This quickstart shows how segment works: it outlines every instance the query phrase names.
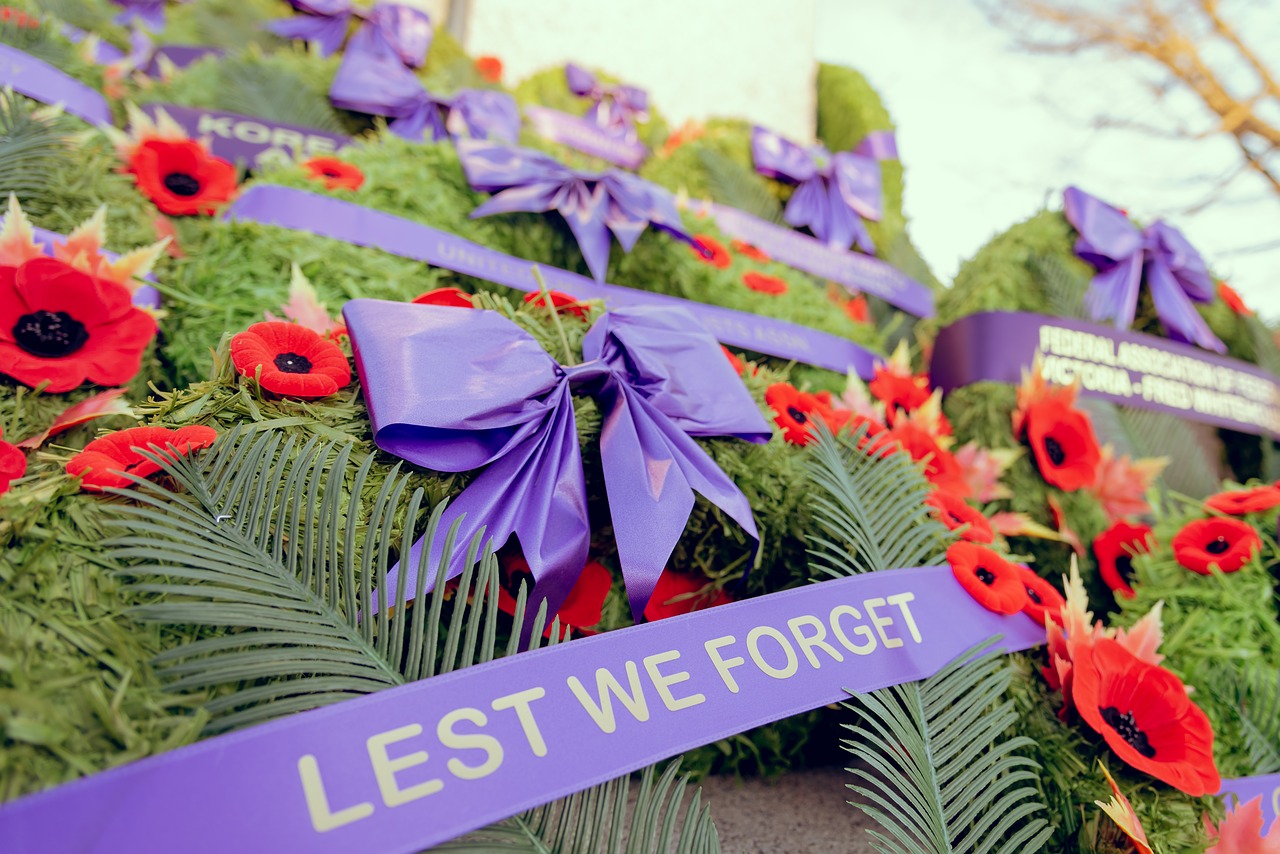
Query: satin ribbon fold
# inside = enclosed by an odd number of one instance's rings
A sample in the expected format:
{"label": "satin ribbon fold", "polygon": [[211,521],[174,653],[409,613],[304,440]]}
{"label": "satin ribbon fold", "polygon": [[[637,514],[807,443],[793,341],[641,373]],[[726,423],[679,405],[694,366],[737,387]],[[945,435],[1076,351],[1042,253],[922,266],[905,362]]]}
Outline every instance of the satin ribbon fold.
{"label": "satin ribbon fold", "polygon": [[1146,284],[1159,319],[1171,339],[1192,344],[1217,353],[1226,353],[1227,347],[1214,334],[1192,303],[1210,303],[1216,296],[1216,287],[1203,259],[1179,230],[1158,219],[1140,231],[1122,211],[1073,186],[1064,191],[1064,216],[1079,234],[1074,249],[1078,256],[1098,270],[1085,296],[1085,305],[1094,321],[1111,321],[1118,329],[1127,329],[1133,324],[1142,283]]}
{"label": "satin ribbon fold", "polygon": [[[600,454],[619,557],[633,614],[638,621],[686,524],[698,492],[759,541],[747,498],[693,438],[730,436],[757,443],[769,441],[771,430],[712,335],[684,311],[651,307],[620,308],[603,314],[583,339],[583,364],[561,366],[523,329],[495,312],[360,299],[347,302],[344,314],[378,447],[413,464],[442,472],[485,470],[451,502],[441,521],[441,531],[461,518],[457,542],[465,545],[479,531],[498,548],[513,534],[518,538],[535,580],[534,609],[544,598],[554,615],[586,562],[591,537],[584,475],[572,400],[574,391],[594,397],[602,412]],[[419,541],[387,579],[388,592],[402,582],[413,592],[423,544]],[[439,566],[441,537],[426,566]],[[462,571],[462,554],[457,554],[448,578]]]}
{"label": "satin ribbon fold", "polygon": [[[390,50],[404,69],[420,68],[424,63],[433,35],[433,29],[428,15],[422,11],[399,3],[378,3],[366,11],[356,6],[349,0],[288,0],[301,15],[270,22],[266,27],[272,32],[285,38],[302,40],[317,44],[322,56],[328,56],[341,50],[352,18],[360,19],[362,23],[348,45],[346,55],[363,50],[373,45]],[[363,34],[365,39],[356,38]]]}
{"label": "satin ribbon fold", "polygon": [[604,282],[610,253],[610,232],[628,253],[649,224],[693,245],[695,239],[686,232],[674,199],[667,190],[617,168],[599,172],[574,170],[540,151],[474,140],[458,140],[457,149],[464,172],[473,190],[495,194],[470,214],[474,218],[501,213],[558,211],[573,232],[594,280]]}
{"label": "satin ribbon fold", "polygon": [[592,99],[593,104],[586,114],[586,118],[601,127],[625,136],[633,135],[635,122],[647,120],[648,98],[647,91],[634,86],[605,84],[590,71],[574,63],[568,63],[565,68],[566,83],[570,91],[577,96]]}
{"label": "satin ribbon fold", "polygon": [[115,5],[121,7],[122,11],[115,17],[114,21],[124,27],[136,21],[155,32],[163,29],[165,24],[165,8],[168,0],[111,0]]}
{"label": "satin ribbon fold", "polygon": [[785,222],[795,227],[808,227],[819,240],[836,249],[847,249],[853,246],[868,254],[874,254],[876,247],[862,220],[880,221],[884,213],[880,159],[897,159],[896,143],[891,132],[873,132],[853,151],[830,153],[822,144],[806,148],[760,126],[753,126],[751,145],[756,171],[765,176],[797,185],[784,211]]}

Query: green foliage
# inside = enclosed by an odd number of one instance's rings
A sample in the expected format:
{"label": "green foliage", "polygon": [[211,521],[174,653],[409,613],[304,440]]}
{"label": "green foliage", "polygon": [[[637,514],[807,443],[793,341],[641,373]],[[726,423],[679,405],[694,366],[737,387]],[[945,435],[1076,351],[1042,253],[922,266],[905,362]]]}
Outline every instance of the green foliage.
{"label": "green foliage", "polygon": [[125,29],[114,21],[121,9],[107,0],[27,0],[13,4],[18,8],[25,8],[43,17],[53,16],[86,32],[94,34],[103,40],[124,48],[128,46],[128,35]]}
{"label": "green foliage", "polygon": [[1248,752],[1249,775],[1280,774],[1280,672],[1255,667],[1247,670],[1224,668],[1208,678],[1207,687],[1222,706],[1232,711],[1243,735]]}
{"label": "green foliage", "polygon": [[768,222],[779,224],[783,222],[782,209],[777,198],[762,180],[759,174],[709,147],[696,149],[697,155],[706,173],[710,197],[727,206],[741,210]]}
{"label": "green foliage", "polygon": [[292,13],[289,5],[278,0],[200,0],[194,3],[168,4],[166,11],[166,24],[159,41],[164,44],[187,44],[210,45],[237,52],[251,45],[270,47],[280,44],[280,39],[269,32],[264,26],[272,20],[287,17]]}
{"label": "green foliage", "polygon": [[73,126],[68,119],[45,108],[39,108],[30,100],[6,90],[0,93],[0,198],[16,193],[20,198],[42,193],[48,185],[58,164],[67,162],[71,156],[69,137]]}
{"label": "green foliage", "polygon": [[[108,551],[129,565],[135,591],[166,597],[134,611],[144,621],[217,629],[220,633],[172,649],[160,657],[175,690],[216,688],[219,695],[206,704],[214,731],[233,729],[515,654],[528,593],[522,584],[511,623],[498,611],[498,562],[478,534],[469,545],[457,591],[450,591],[444,580],[455,549],[456,524],[446,534],[432,592],[424,590],[431,570],[427,562],[445,505],[438,503],[421,533],[415,524],[426,493],[419,487],[405,500],[411,479],[393,470],[371,504],[357,499],[372,468],[372,456],[355,468],[350,461],[353,446],[313,439],[303,446],[276,430],[234,430],[203,455],[171,458],[161,449],[150,450],[182,492],[140,479],[126,494],[137,502],[115,508],[122,533],[108,542]],[[597,851],[605,840],[617,851],[622,828],[629,827],[630,852],[654,838],[665,848],[679,838],[682,851],[717,851],[714,825],[695,795],[678,838],[673,824],[684,800],[685,783],[673,765],[655,786],[652,768],[642,778],[640,795],[628,819],[626,785],[615,781],[491,827],[474,843],[458,842],[448,850],[481,851],[488,840],[522,843],[526,851]],[[420,532],[424,539],[416,591],[408,591],[403,575],[388,605],[373,618],[376,591],[388,591],[387,570]],[[546,615],[544,608],[533,618],[533,647],[537,648]],[[500,625],[508,638],[499,642]]]}
{"label": "green foliage", "polygon": [[94,89],[101,89],[103,80],[101,70],[85,59],[80,49],[59,32],[59,22],[55,19],[40,14],[39,7],[34,4],[20,4],[14,8],[22,8],[35,17],[35,26],[30,25],[31,21],[20,24],[16,15],[0,22],[0,43],[13,47],[49,64]]}

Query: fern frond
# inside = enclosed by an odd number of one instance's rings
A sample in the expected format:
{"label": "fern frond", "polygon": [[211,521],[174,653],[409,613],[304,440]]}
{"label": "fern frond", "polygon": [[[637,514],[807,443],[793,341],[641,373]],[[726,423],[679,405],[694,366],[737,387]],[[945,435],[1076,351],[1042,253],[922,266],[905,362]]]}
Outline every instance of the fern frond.
{"label": "fern frond", "polygon": [[[214,731],[231,730],[517,653],[519,631],[499,644],[498,564],[479,534],[468,544],[464,570],[454,590],[444,580],[456,545],[456,525],[445,533],[433,591],[425,591],[431,545],[439,536],[444,503],[435,507],[422,533],[415,526],[425,493],[395,468],[376,491],[367,489],[375,457],[354,464],[355,446],[313,438],[304,445],[278,431],[235,428],[202,454],[175,458],[157,448],[147,452],[167,473],[175,488],[137,478],[133,489],[116,491],[133,500],[114,507],[121,534],[107,544],[110,551],[129,566],[135,592],[157,598],[134,611],[141,619],[201,627],[205,636],[161,655],[159,664],[174,688],[218,688],[208,705]],[[454,842],[449,851],[596,851],[607,839],[615,852],[624,828],[629,851],[650,851],[649,840],[690,852],[716,852],[714,826],[695,794],[678,835],[674,824],[688,782],[672,766],[655,787],[652,768],[645,772],[638,800],[628,813],[627,782],[616,780],[510,819],[480,833],[479,842]],[[406,554],[419,532],[424,538],[416,590],[408,590],[403,572],[390,605],[374,615],[375,591],[385,590],[393,553]],[[523,625],[528,591],[521,587],[511,625]],[[545,619],[544,608],[533,619],[531,648],[538,648]]]}
{"label": "fern frond", "polygon": [[1248,751],[1252,774],[1271,774],[1280,772],[1280,674],[1266,670],[1241,671],[1225,668],[1214,671],[1207,681],[1207,688],[1217,700],[1232,711],[1238,722]]}
{"label": "fern frond", "polygon": [[1121,424],[1135,446],[1136,455],[1146,457],[1165,456],[1174,461],[1160,476],[1167,488],[1185,495],[1200,498],[1213,494],[1220,488],[1221,476],[1218,470],[1220,443],[1212,427],[1187,421],[1171,414],[1121,406],[1118,411]]}
{"label": "fern frond", "polygon": [[932,678],[859,695],[845,707],[861,715],[858,724],[845,726],[854,737],[842,740],[843,748],[862,762],[862,767],[849,769],[858,782],[847,786],[861,798],[852,804],[879,823],[883,829],[869,832],[878,851],[941,854],[945,852],[1017,852],[1041,850],[1053,832],[1035,786],[1037,764],[1017,752],[1034,743],[1026,737],[1002,738],[1017,717],[1011,701],[998,702],[1010,684],[1011,670],[992,647],[994,638],[966,651]]}
{"label": "fern frond", "polygon": [[52,114],[45,110],[39,111],[35,103],[6,89],[0,92],[0,197],[15,193],[25,205],[32,195],[38,196],[47,190],[56,166],[68,157],[69,146],[68,140],[72,132],[70,120],[60,114]]}
{"label": "fern frond", "polygon": [[704,148],[698,151],[699,160],[706,171],[707,181],[713,200],[721,204],[741,210],[766,221],[777,224],[782,223],[782,210],[777,198],[773,194],[761,176],[726,156],[710,148]]}
{"label": "fern frond", "polygon": [[1061,317],[1066,317],[1085,320],[1089,317],[1084,304],[1084,298],[1091,280],[1089,276],[1081,274],[1067,266],[1059,257],[1051,255],[1037,255],[1030,260],[1030,268],[1043,287],[1050,314]]}
{"label": "fern frond", "polygon": [[939,564],[943,561],[947,542],[947,529],[931,517],[925,499],[931,488],[916,464],[906,454],[885,449],[869,452],[858,447],[867,434],[864,426],[848,437],[838,439],[820,427],[807,468],[817,490],[812,502],[819,530],[810,539],[811,571],[836,578],[885,569]]}
{"label": "fern frond", "polygon": [[287,69],[265,63],[258,54],[251,53],[242,56],[219,60],[219,75],[218,108],[243,115],[269,117],[273,120],[335,133],[343,133],[343,127],[327,98],[315,92],[307,82]]}

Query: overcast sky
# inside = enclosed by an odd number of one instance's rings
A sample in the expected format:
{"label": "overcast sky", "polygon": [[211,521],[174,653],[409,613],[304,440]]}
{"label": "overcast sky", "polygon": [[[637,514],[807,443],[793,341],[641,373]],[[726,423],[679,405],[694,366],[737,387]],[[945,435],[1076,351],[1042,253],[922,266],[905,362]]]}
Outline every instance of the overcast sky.
{"label": "overcast sky", "polygon": [[[1144,83],[1161,77],[1138,63],[1095,52],[1069,58],[1026,55],[1012,47],[1008,35],[991,25],[971,0],[817,0],[816,53],[820,60],[852,66],[865,73],[881,94],[898,128],[899,149],[906,168],[906,209],[913,238],[936,272],[946,280],[989,238],[1047,205],[1060,206],[1061,188],[1073,183],[1145,220],[1161,215],[1183,230],[1217,274],[1242,293],[1247,303],[1273,319],[1280,319],[1280,202],[1260,178],[1239,179],[1224,198],[1194,215],[1185,211],[1205,198],[1214,179],[1236,168],[1240,158],[1230,141],[1174,142],[1131,131],[1094,129],[1093,119],[1104,114],[1166,125],[1179,119],[1204,126],[1203,111],[1191,97],[1156,99]],[[1280,70],[1280,10],[1268,0],[1227,2],[1226,10],[1247,17],[1247,36]],[[1241,249],[1276,243],[1266,252],[1247,253]]]}

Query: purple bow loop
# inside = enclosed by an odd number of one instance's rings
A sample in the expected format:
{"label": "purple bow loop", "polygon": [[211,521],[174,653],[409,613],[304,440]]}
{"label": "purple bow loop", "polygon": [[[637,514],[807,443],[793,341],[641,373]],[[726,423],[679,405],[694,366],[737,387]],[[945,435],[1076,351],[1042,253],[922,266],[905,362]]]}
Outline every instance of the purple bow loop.
{"label": "purple bow loop", "polygon": [[590,71],[574,63],[568,63],[565,68],[566,82],[569,89],[574,95],[592,99],[594,103],[586,114],[586,118],[601,127],[625,135],[631,135],[634,131],[635,122],[647,120],[648,98],[646,90],[629,85],[605,85]]}
{"label": "purple bow loop", "polygon": [[598,172],[574,170],[539,151],[474,140],[458,140],[457,148],[463,168],[472,189],[494,195],[471,213],[472,219],[498,213],[556,211],[565,219],[576,239],[592,276],[603,283],[607,269],[610,249],[610,232],[628,252],[649,224],[693,245],[694,239],[686,232],[673,196],[664,189],[634,175],[615,169]]}
{"label": "purple bow loop", "polygon": [[[301,15],[270,22],[266,28],[284,38],[302,40],[316,44],[322,56],[328,56],[341,50],[352,18],[360,18],[363,22],[347,46],[347,55],[369,49],[375,45],[383,47],[396,57],[401,68],[414,69],[424,64],[433,34],[430,18],[420,10],[399,3],[379,3],[367,11],[354,6],[351,0],[288,0]],[[365,39],[357,38],[362,34],[367,35]]]}
{"label": "purple bow loop", "polygon": [[[759,539],[746,498],[692,438],[729,435],[753,442],[767,441],[771,433],[753,400],[722,357],[716,340],[684,311],[635,306],[605,313],[583,339],[584,364],[562,367],[516,324],[494,312],[356,299],[344,308],[377,446],[416,465],[442,471],[465,471],[488,466],[446,509],[442,526],[461,520],[457,543],[465,544],[480,531],[498,547],[514,534],[519,540],[536,582],[534,606],[545,598],[553,615],[585,566],[590,539],[586,492],[572,399],[574,391],[595,397],[603,413],[600,450],[613,526],[632,611],[638,620],[687,522],[698,492]],[[419,542],[387,579],[389,591],[401,582],[414,592],[422,553]],[[425,566],[434,571],[441,557],[439,544]],[[452,577],[462,570],[460,554],[448,574]]]}
{"label": "purple bow loop", "polygon": [[869,254],[875,253],[874,242],[862,221],[879,221],[883,215],[882,175],[879,160],[897,156],[896,147],[891,133],[881,132],[870,135],[854,151],[831,154],[821,145],[805,148],[762,127],[754,126],[752,134],[752,154],[757,171],[765,176],[797,185],[784,212],[785,221],[795,227],[807,227],[820,240],[837,249],[848,249],[851,245]]}
{"label": "purple bow loop", "polygon": [[1192,303],[1211,303],[1217,291],[1203,259],[1180,231],[1159,219],[1140,231],[1122,211],[1077,188],[1069,186],[1064,193],[1064,216],[1078,233],[1074,253],[1098,270],[1085,296],[1085,305],[1094,321],[1112,321],[1117,328],[1125,329],[1133,324],[1142,285],[1145,281],[1158,317],[1170,338],[1223,354],[1228,348],[1217,338]]}
{"label": "purple bow loop", "polygon": [[122,7],[122,11],[115,17],[114,21],[122,26],[126,26],[135,21],[152,30],[156,31],[163,30],[165,23],[165,9],[167,0],[111,0],[115,5]]}

